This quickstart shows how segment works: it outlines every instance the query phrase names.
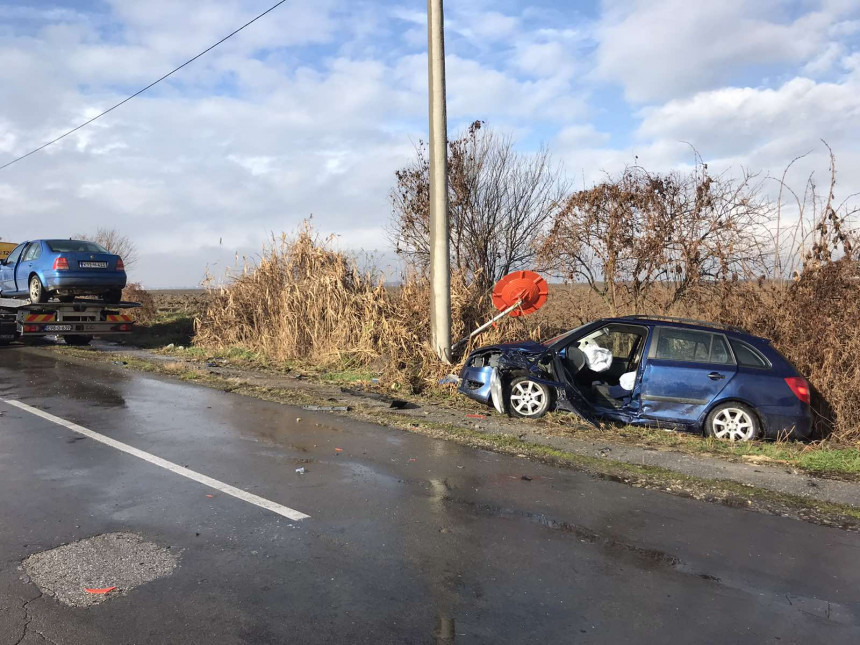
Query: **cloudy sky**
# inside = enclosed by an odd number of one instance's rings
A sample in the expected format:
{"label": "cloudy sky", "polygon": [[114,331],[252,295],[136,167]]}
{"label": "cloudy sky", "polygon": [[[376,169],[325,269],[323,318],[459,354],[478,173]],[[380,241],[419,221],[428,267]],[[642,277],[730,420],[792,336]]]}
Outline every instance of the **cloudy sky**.
{"label": "cloudy sky", "polygon": [[[0,237],[9,240],[71,235],[105,226],[132,237],[142,252],[132,277],[150,287],[195,286],[208,266],[219,274],[236,254],[253,254],[272,232],[291,231],[311,213],[320,231],[339,234],[343,247],[376,251],[390,258],[384,232],[390,212],[387,199],[394,171],[412,157],[416,142],[427,135],[425,0],[292,0],[160,85],[55,146],[0,171]],[[860,191],[860,4],[855,0],[531,0],[446,0],[449,128],[453,134],[476,118],[514,133],[523,151],[547,144],[578,187],[635,160],[651,169],[667,169],[691,163],[689,141],[715,169],[747,167],[777,174],[795,156],[813,150],[796,171],[827,173],[822,137],[838,154],[840,192]],[[205,48],[275,2],[263,0],[0,0],[0,164],[24,153],[117,102]]]}

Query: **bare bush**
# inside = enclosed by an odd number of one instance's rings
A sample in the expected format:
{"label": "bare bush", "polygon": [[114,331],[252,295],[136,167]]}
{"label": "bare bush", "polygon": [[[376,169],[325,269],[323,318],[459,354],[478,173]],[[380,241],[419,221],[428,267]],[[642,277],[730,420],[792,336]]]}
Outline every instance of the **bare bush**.
{"label": "bare bush", "polygon": [[[535,268],[536,252],[534,241],[558,209],[566,189],[560,170],[553,162],[549,150],[543,149],[532,155],[516,152],[511,136],[497,133],[476,120],[464,134],[448,144],[449,202],[451,258],[453,267],[474,281],[480,290],[488,290],[499,278],[515,269]],[[391,237],[397,252],[403,256],[411,267],[423,272],[429,265],[429,164],[425,145],[420,143],[417,150],[417,159],[410,165],[396,172],[397,185],[390,195],[393,208]]]}
{"label": "bare bush", "polygon": [[79,234],[76,238],[97,243],[112,253],[118,255],[122,258],[126,269],[134,265],[138,258],[139,253],[136,245],[129,237],[122,234],[116,229],[99,228],[94,234]]}
{"label": "bare bush", "polygon": [[628,168],[618,177],[609,177],[599,185],[571,195],[540,242],[541,261],[567,280],[586,282],[606,303],[613,314],[629,306],[637,313],[646,306],[671,307],[684,297],[687,292],[703,283],[761,274],[764,264],[760,236],[769,212],[769,205],[759,195],[754,176],[745,174],[741,180],[709,176],[706,164],[699,163],[691,173],[653,174],[638,166]]}

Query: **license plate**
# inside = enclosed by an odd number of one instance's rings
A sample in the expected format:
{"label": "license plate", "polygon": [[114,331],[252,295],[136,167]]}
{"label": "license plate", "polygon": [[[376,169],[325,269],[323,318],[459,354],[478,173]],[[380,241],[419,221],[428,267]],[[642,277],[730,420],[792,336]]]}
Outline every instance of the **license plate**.
{"label": "license plate", "polygon": [[96,261],[82,261],[78,263],[80,268],[100,268],[102,269],[107,268],[107,261],[100,262]]}
{"label": "license plate", "polygon": [[72,331],[73,328],[72,325],[48,324],[43,327],[45,332],[53,332]]}

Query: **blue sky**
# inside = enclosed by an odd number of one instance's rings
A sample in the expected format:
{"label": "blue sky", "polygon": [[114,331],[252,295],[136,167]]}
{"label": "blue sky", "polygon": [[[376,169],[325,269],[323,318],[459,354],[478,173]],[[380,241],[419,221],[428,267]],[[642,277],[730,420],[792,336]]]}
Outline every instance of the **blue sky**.
{"label": "blue sky", "polygon": [[[426,1],[292,0],[158,87],[59,144],[0,173],[0,236],[9,240],[74,234],[112,226],[134,238],[142,253],[133,277],[151,287],[197,285],[208,266],[216,275],[240,255],[253,255],[270,234],[293,230],[310,214],[321,232],[340,234],[339,245],[391,257],[384,232],[391,212],[387,200],[395,170],[410,161],[416,141],[426,137]],[[512,133],[526,152],[545,143],[578,188],[634,161],[659,171],[690,164],[690,141],[714,169],[739,172],[742,167],[776,175],[793,157],[813,150],[793,171],[801,185],[807,172],[827,173],[824,138],[838,156],[840,191],[860,191],[860,4],[853,0],[720,0],[605,0],[601,2],[446,0],[449,124],[452,135],[475,118]],[[19,155],[95,114],[186,60],[269,6],[275,0],[45,0],[0,2],[0,161]]]}

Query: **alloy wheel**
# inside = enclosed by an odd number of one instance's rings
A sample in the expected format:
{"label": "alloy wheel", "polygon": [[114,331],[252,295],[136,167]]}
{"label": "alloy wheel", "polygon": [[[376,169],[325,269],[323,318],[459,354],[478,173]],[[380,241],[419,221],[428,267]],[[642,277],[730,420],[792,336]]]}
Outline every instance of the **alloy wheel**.
{"label": "alloy wheel", "polygon": [[716,438],[732,441],[749,441],[753,439],[755,435],[755,425],[753,420],[747,412],[741,409],[729,407],[719,411],[712,420],[713,434]]}
{"label": "alloy wheel", "polygon": [[511,404],[517,413],[523,416],[530,416],[538,414],[543,411],[548,402],[545,390],[536,383],[526,380],[515,384],[511,390],[510,399]]}

